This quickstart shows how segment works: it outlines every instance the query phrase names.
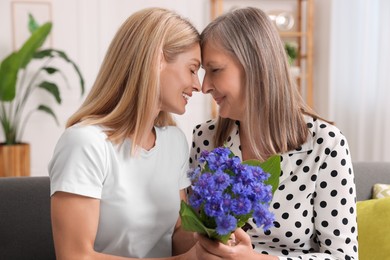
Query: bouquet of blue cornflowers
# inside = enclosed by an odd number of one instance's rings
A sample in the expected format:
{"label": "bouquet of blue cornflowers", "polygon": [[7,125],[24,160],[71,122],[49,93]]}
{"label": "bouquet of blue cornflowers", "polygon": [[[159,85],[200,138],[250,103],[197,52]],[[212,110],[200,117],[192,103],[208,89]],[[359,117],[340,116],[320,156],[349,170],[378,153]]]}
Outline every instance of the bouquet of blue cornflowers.
{"label": "bouquet of blue cornflowers", "polygon": [[200,166],[194,169],[190,169],[189,176],[192,182],[192,192],[189,197],[189,205],[182,201],[181,206],[180,213],[182,221],[182,225],[185,230],[204,234],[213,239],[226,243],[235,229],[243,226],[251,217],[258,227],[263,226],[263,230],[268,230],[273,224],[274,216],[269,210],[269,205],[272,199],[272,196],[278,185],[280,172],[280,156],[272,156],[265,162],[261,163],[256,160],[250,160],[241,162],[240,158],[234,155],[229,148],[223,147],[218,147],[210,152],[206,151],[202,151],[199,160]]}

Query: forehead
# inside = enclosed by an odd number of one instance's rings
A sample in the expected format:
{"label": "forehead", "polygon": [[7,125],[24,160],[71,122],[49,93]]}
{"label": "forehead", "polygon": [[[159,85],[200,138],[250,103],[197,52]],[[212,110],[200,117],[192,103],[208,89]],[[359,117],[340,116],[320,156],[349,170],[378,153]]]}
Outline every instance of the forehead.
{"label": "forehead", "polygon": [[185,51],[180,53],[176,56],[175,61],[184,62],[191,60],[196,61],[200,63],[201,55],[200,47],[199,44],[196,44],[192,46]]}
{"label": "forehead", "polygon": [[202,49],[202,65],[205,66],[209,65],[212,63],[224,63],[229,61],[233,61],[233,63],[236,59],[233,54],[225,50],[225,48],[219,43],[215,41],[208,41],[203,44]]}

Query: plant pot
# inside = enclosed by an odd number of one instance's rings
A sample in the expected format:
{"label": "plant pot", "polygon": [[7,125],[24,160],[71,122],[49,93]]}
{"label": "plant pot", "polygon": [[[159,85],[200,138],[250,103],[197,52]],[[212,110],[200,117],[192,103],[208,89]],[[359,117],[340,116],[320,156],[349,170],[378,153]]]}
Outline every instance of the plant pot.
{"label": "plant pot", "polygon": [[10,145],[0,144],[0,177],[11,177],[30,176],[30,145],[25,143],[20,144]]}

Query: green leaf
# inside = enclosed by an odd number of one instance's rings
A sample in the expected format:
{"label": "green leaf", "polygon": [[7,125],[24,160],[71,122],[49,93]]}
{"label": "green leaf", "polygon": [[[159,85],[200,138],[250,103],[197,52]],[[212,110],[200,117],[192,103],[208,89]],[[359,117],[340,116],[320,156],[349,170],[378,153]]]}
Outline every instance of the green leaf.
{"label": "green leaf", "polygon": [[286,42],[284,47],[288,58],[289,64],[292,65],[294,61],[298,56],[298,50],[294,43],[290,42]]}
{"label": "green leaf", "polygon": [[52,50],[50,49],[43,49],[45,50],[36,51],[38,52],[34,53],[33,58],[35,59],[50,58],[55,56],[52,54]]}
{"label": "green leaf", "polygon": [[83,95],[85,91],[84,82],[84,80],[79,68],[78,67],[75,62],[74,62],[68,58],[66,54],[62,51],[52,49],[52,51],[57,52],[58,55],[68,62],[71,63],[79,77],[80,81],[81,93],[81,95]]}
{"label": "green leaf", "polygon": [[206,227],[203,223],[199,216],[193,209],[193,208],[188,205],[183,201],[181,201],[180,213],[182,224],[183,229],[187,231],[197,232],[197,233],[205,235],[212,239],[220,241],[225,244],[226,244],[229,239],[231,235],[231,234],[224,235],[222,236],[217,233],[215,229]]}
{"label": "green leaf", "polygon": [[253,211],[251,211],[251,212],[245,215],[240,216],[237,220],[238,220],[237,225],[237,227],[242,227],[247,223],[248,219],[252,217]]}
{"label": "green leaf", "polygon": [[0,65],[0,100],[3,101],[11,101],[14,99],[16,92],[16,87],[18,72],[20,65],[20,57],[17,53],[13,52],[8,56],[4,59]]}
{"label": "green leaf", "polygon": [[201,234],[205,234],[210,237],[214,230],[206,228],[200,219],[198,214],[188,205],[183,201],[181,201],[180,213],[183,229],[189,231],[196,232]]}
{"label": "green leaf", "polygon": [[45,105],[39,105],[39,108],[38,106],[37,110],[42,111],[47,113],[53,117],[57,124],[58,125],[60,125],[58,120],[55,114],[52,109]]}
{"label": "green leaf", "polygon": [[1,64],[0,71],[0,100],[5,101],[10,101],[14,99],[16,91],[16,86],[18,73],[21,68],[25,68],[32,58],[37,49],[43,44],[51,29],[51,23],[46,23],[35,31],[23,45],[19,51],[12,53],[3,60]]}
{"label": "green leaf", "polygon": [[71,63],[79,78],[81,90],[81,94],[82,96],[85,92],[85,86],[84,79],[81,73],[79,67],[76,65],[77,64],[70,59],[69,59],[67,55],[62,51],[54,49],[45,49],[34,54],[34,58],[39,59],[46,58],[46,57],[50,58],[53,57],[57,57],[61,58],[66,61],[66,62]]}
{"label": "green leaf", "polygon": [[263,170],[263,171],[267,172],[271,175],[265,183],[265,184],[273,186],[272,187],[272,192],[274,193],[278,187],[279,185],[279,179],[281,171],[281,168],[280,163],[281,165],[280,155],[275,155],[268,158],[265,162],[261,162],[257,160],[251,160],[243,161],[243,165],[244,164],[255,166],[260,166]]}
{"label": "green leaf", "polygon": [[26,41],[18,52],[18,55],[20,55],[21,62],[20,67],[24,69],[33,57],[34,53],[42,46],[50,32],[53,25],[49,22],[47,22],[33,32],[29,39]]}
{"label": "green leaf", "polygon": [[39,83],[38,87],[47,91],[51,94],[53,95],[57,102],[57,103],[61,104],[61,99],[59,89],[56,84],[51,82],[46,81]]}
{"label": "green leaf", "polygon": [[39,25],[36,21],[34,17],[33,17],[31,13],[28,14],[29,17],[28,28],[30,32],[31,33],[35,32],[39,27]]}
{"label": "green leaf", "polygon": [[57,70],[59,69],[57,69],[53,67],[45,67],[41,69],[45,71],[49,74],[53,74],[59,71]]}

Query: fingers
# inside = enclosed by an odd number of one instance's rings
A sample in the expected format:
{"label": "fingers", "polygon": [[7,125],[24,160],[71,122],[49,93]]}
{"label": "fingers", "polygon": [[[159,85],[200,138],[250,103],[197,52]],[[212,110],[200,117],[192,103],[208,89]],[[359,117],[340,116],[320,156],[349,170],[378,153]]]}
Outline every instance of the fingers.
{"label": "fingers", "polygon": [[226,245],[217,241],[212,240],[202,235],[197,234],[196,238],[198,239],[197,250],[197,257],[200,259],[214,259],[225,258],[232,255],[234,250],[233,246]]}
{"label": "fingers", "polygon": [[220,243],[216,241],[210,239],[205,236],[197,234],[196,235],[196,239],[198,240],[198,244],[206,251],[211,253],[217,251]]}
{"label": "fingers", "polygon": [[234,233],[236,241],[236,243],[251,244],[251,240],[250,237],[243,229],[239,228],[237,229],[236,229]]}

